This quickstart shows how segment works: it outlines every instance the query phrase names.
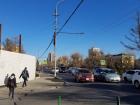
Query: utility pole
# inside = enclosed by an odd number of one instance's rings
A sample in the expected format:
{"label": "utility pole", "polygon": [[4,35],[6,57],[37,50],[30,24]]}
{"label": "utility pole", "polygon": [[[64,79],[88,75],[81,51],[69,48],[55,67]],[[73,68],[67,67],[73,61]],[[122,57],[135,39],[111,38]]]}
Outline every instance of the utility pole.
{"label": "utility pole", "polygon": [[2,35],[2,27],[0,23],[0,51],[1,49],[1,41],[2,37],[1,39]]}
{"label": "utility pole", "polygon": [[53,36],[54,40],[53,38],[54,42],[54,59],[55,63],[54,61],[55,65],[54,63],[55,68],[54,66],[55,69],[54,76],[56,79],[56,40],[58,27],[58,15],[59,17],[58,12],[58,7],[60,4],[61,3],[65,0],[59,0],[56,4],[55,8],[55,12],[54,15],[55,19],[54,32],[54,38]]}
{"label": "utility pole", "polygon": [[19,53],[21,53],[21,33],[19,36]]}

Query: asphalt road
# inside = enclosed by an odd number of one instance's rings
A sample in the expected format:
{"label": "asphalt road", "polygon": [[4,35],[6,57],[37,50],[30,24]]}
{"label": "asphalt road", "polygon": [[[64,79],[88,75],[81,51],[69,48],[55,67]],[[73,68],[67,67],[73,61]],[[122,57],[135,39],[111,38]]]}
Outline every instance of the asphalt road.
{"label": "asphalt road", "polygon": [[[56,92],[55,93],[56,95],[60,95],[62,96],[64,101],[71,101],[73,104],[74,102],[76,103],[75,105],[110,105],[117,105],[116,102],[116,97],[119,96],[120,98],[121,105],[140,105],[140,89],[135,89],[131,83],[105,83],[101,82],[87,83],[76,83],[74,80],[73,76],[67,73],[62,73],[64,74],[58,74],[58,76],[69,84],[68,86],[62,88]],[[72,105],[71,103],[70,105]]]}
{"label": "asphalt road", "polygon": [[[43,87],[38,89],[35,91],[24,96],[23,97],[21,101],[18,101],[16,105],[117,105],[116,97],[119,96],[120,98],[120,105],[140,105],[140,89],[135,89],[131,84],[119,83],[105,83],[101,82],[87,83],[77,83],[75,82],[73,77],[69,74],[66,73],[62,74],[57,74],[58,77],[62,79],[66,82],[66,86],[60,86],[58,89],[56,85],[55,87],[57,88],[53,89],[44,89],[51,87],[46,84],[43,84]],[[62,100],[62,104],[58,104],[58,97],[61,96]],[[47,75],[43,75],[43,77],[47,77]],[[12,104],[8,104],[6,105],[10,105]]]}

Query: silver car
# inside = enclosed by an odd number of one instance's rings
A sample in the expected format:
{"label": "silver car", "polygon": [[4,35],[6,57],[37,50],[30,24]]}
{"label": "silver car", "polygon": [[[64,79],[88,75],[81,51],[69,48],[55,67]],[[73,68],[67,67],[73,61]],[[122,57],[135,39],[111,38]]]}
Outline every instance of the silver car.
{"label": "silver car", "polygon": [[120,82],[121,80],[120,75],[119,75],[116,73],[106,73],[105,76],[105,81],[108,82]]}
{"label": "silver car", "polygon": [[120,75],[115,72],[114,70],[110,69],[104,69],[101,74],[102,74],[102,79],[103,77],[104,81],[109,82],[120,82],[121,80],[121,79]]}

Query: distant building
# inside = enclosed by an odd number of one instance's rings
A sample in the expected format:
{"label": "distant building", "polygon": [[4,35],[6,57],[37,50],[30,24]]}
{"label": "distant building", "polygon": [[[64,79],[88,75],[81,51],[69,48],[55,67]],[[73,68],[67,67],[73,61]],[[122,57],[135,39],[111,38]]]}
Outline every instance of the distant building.
{"label": "distant building", "polygon": [[140,59],[136,59],[135,62],[135,69],[140,69]]}
{"label": "distant building", "polygon": [[50,52],[48,55],[47,61],[52,62],[55,60],[55,56],[53,52]]}
{"label": "distant building", "polygon": [[93,52],[101,52],[100,48],[96,48],[92,47],[94,48],[89,49],[89,54]]}
{"label": "distant building", "polygon": [[89,52],[89,56],[94,56],[100,58],[102,54],[101,50],[99,49],[101,48],[91,48],[90,50],[89,48],[88,54]]}
{"label": "distant building", "polygon": [[130,54],[120,53],[122,54],[112,55],[112,61],[114,64],[118,64],[120,67],[125,68],[127,68],[124,66],[127,66],[128,68],[128,66],[132,68],[134,68],[135,62],[135,56]]}

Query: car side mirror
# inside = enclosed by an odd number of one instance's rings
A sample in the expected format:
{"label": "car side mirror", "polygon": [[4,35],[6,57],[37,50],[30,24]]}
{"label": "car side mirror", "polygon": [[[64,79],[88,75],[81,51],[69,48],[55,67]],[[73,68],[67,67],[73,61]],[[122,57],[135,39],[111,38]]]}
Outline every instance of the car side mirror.
{"label": "car side mirror", "polygon": [[104,74],[104,72],[99,72],[102,74]]}

